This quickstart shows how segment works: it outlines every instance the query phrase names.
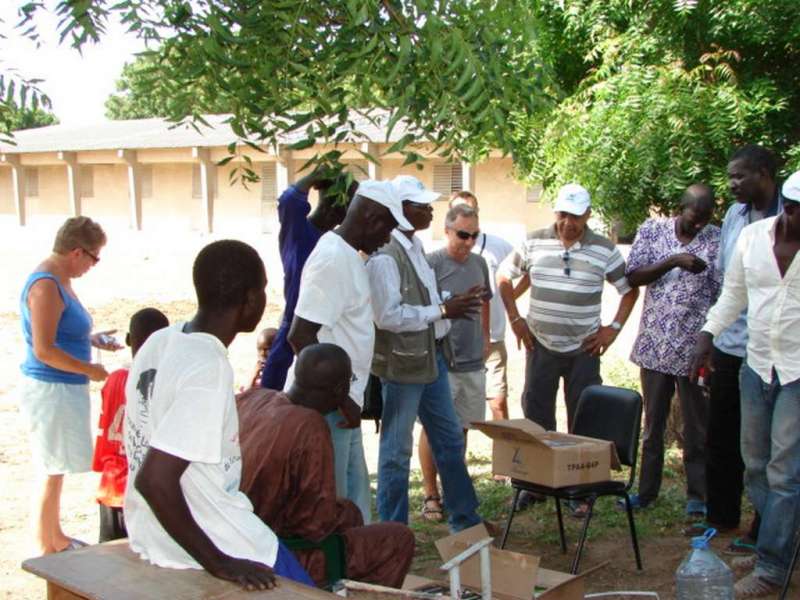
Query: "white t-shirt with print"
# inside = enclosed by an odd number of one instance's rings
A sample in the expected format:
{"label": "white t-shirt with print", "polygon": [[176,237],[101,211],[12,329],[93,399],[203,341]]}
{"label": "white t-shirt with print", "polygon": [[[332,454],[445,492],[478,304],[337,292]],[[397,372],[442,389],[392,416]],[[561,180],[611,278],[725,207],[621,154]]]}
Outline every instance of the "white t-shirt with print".
{"label": "white t-shirt with print", "polygon": [[126,389],[127,403],[124,432],[126,453],[129,463],[129,475],[124,506],[125,517],[131,549],[144,559],[158,566],[176,568],[202,568],[163,528],[145,500],[133,484],[149,446],[191,462],[179,481],[182,491],[194,519],[220,551],[232,557],[253,560],[273,567],[279,546],[275,534],[254,512],[251,502],[239,489],[242,463],[239,442],[239,430],[233,390],[233,374],[224,345],[213,335],[202,333],[183,333],[181,323],[153,333],[136,355],[129,374]]}
{"label": "white t-shirt with print", "polygon": [[[317,337],[320,342],[336,344],[344,349],[350,357],[353,373],[350,388],[350,396],[359,406],[363,406],[364,394],[373,356],[375,336],[369,279],[365,263],[357,251],[335,232],[327,232],[320,239],[307,260],[303,269],[295,315],[321,325]],[[289,389],[294,379],[294,365],[288,373],[285,389]]]}

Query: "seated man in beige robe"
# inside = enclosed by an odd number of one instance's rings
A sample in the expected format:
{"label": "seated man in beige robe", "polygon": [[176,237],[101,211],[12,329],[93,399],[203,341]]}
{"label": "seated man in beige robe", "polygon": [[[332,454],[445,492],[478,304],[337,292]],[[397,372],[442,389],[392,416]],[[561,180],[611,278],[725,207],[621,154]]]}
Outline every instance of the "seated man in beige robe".
{"label": "seated man in beige robe", "polygon": [[[414,555],[414,536],[409,528],[399,523],[383,523],[365,526],[359,509],[350,501],[336,496],[333,450],[330,432],[323,415],[335,410],[348,395],[351,375],[350,359],[342,349],[332,344],[317,344],[303,349],[297,358],[294,383],[287,393],[257,388],[246,391],[237,398],[241,452],[243,463],[241,489],[252,501],[255,513],[281,538],[298,537],[317,543],[335,532],[343,535],[345,548],[346,578],[400,588]],[[325,558],[321,550],[297,550],[296,554],[300,562],[319,586],[326,582]]]}

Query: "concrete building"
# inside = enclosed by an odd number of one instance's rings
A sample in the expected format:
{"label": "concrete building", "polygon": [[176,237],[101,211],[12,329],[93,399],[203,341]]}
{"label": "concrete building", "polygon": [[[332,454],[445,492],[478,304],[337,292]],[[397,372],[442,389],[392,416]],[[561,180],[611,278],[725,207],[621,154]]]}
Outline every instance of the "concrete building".
{"label": "concrete building", "polygon": [[[268,149],[261,153],[241,144],[236,151],[248,155],[262,181],[248,186],[229,183],[232,170],[245,164],[239,157],[220,167],[216,163],[229,155],[228,146],[238,142],[224,115],[208,115],[209,127],[176,126],[161,119],[110,121],[91,126],[59,125],[15,132],[15,145],[0,144],[0,218],[24,226],[47,220],[60,221],[71,215],[88,215],[109,227],[128,227],[134,230],[169,230],[251,234],[277,232],[276,200],[283,189],[301,175],[297,172],[309,158],[327,149],[319,145],[299,151]],[[528,188],[514,179],[512,160],[495,151],[479,164],[445,162],[423,144],[414,150],[427,158],[420,171],[415,165],[403,166],[403,156],[384,152],[407,131],[398,126],[387,141],[384,128],[364,120],[358,127],[367,141],[337,145],[357,178],[391,178],[400,173],[414,174],[427,186],[443,194],[444,201],[454,190],[469,189],[480,198],[482,228],[513,240],[521,239],[525,231],[552,223],[551,206],[541,204],[539,187]],[[441,238],[446,201],[436,202],[432,238]],[[379,158],[378,165],[366,160],[359,150]],[[287,136],[286,145],[297,140]]]}

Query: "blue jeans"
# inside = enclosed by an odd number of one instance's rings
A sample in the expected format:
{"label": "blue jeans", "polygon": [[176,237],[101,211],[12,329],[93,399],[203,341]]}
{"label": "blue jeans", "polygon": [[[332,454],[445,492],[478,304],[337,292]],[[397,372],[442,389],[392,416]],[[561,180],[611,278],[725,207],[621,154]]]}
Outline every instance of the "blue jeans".
{"label": "blue jeans", "polygon": [[339,411],[334,411],[324,416],[331,432],[334,451],[336,491],[338,497],[343,497],[353,501],[361,511],[365,526],[371,522],[371,503],[369,479],[364,453],[361,428],[351,429],[344,429],[337,426],[344,418]]}
{"label": "blue jeans", "polygon": [[381,521],[394,521],[407,524],[409,508],[408,493],[410,462],[413,446],[413,428],[418,415],[427,434],[440,477],[451,530],[458,531],[472,526],[482,521],[476,512],[478,501],[464,461],[464,440],[462,428],[455,411],[449,386],[447,364],[441,352],[437,352],[438,378],[431,384],[402,384],[382,379],[383,406],[379,453],[377,507]]}
{"label": "blue jeans", "polygon": [[745,468],[745,485],[752,503],[762,519],[758,535],[756,574],[776,584],[781,584],[791,559],[796,532],[800,526],[800,379],[783,385],[773,370],[773,382],[767,383],[745,363],[740,373],[741,407],[741,445]]}

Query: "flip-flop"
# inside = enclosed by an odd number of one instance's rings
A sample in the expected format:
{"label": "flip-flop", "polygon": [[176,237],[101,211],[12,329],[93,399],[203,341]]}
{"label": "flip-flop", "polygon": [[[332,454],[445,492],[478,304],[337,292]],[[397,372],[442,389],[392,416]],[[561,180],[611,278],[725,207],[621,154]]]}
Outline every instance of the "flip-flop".
{"label": "flip-flop", "polygon": [[723,554],[731,556],[744,556],[756,554],[756,545],[747,541],[742,538],[735,538],[725,549],[721,550]]}
{"label": "flip-flop", "polygon": [[[437,523],[442,521],[444,517],[441,502],[441,497],[437,495],[431,495],[424,498],[421,514],[424,520],[431,522]],[[435,506],[430,506],[429,503],[435,503]]]}

